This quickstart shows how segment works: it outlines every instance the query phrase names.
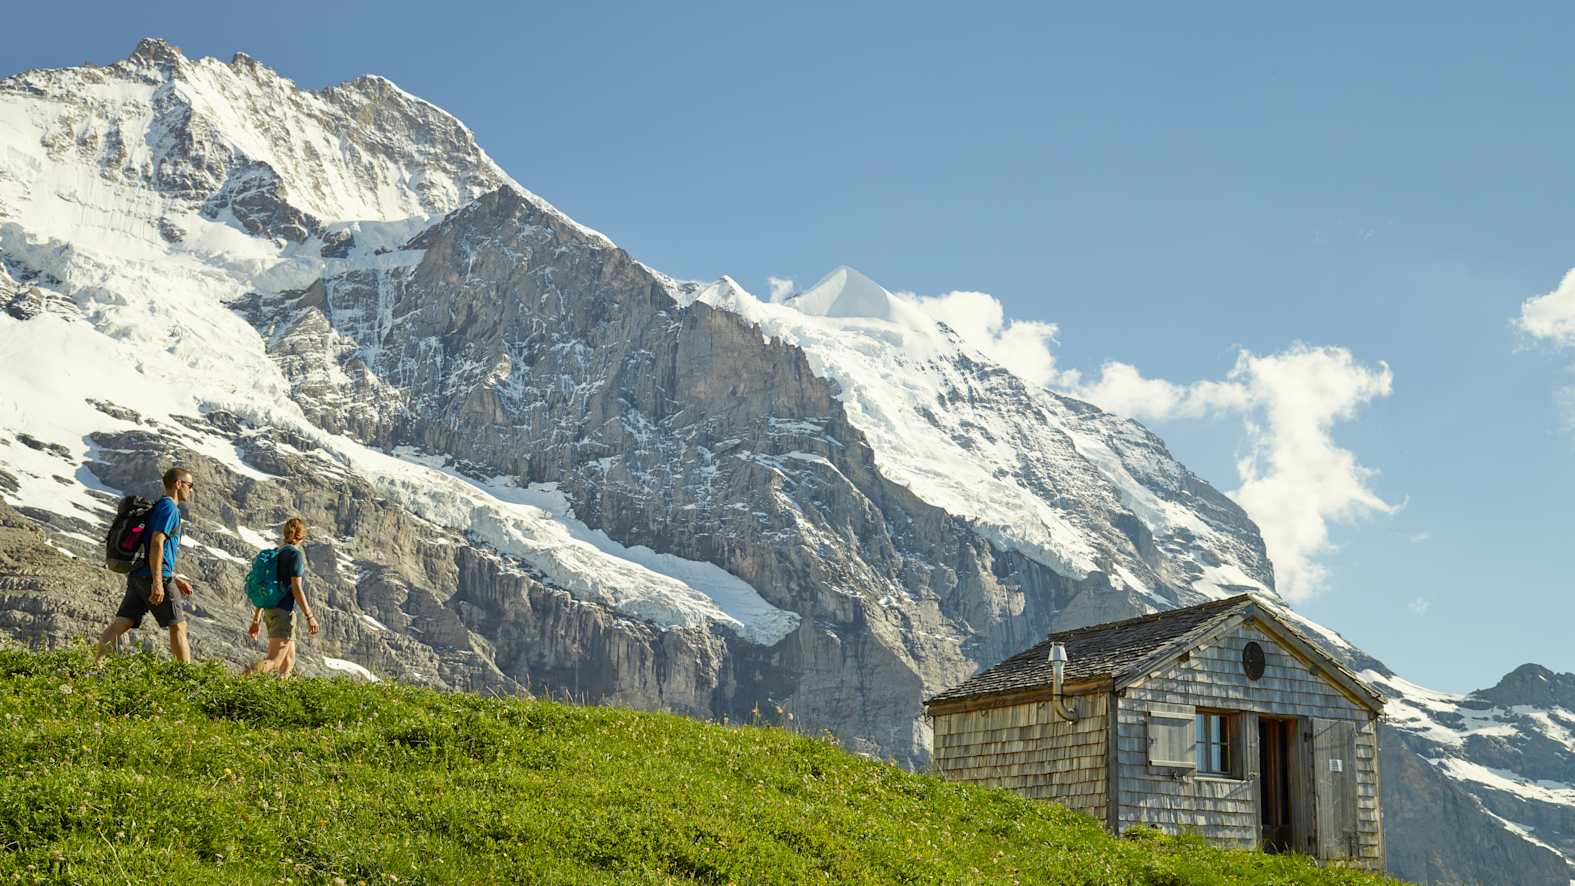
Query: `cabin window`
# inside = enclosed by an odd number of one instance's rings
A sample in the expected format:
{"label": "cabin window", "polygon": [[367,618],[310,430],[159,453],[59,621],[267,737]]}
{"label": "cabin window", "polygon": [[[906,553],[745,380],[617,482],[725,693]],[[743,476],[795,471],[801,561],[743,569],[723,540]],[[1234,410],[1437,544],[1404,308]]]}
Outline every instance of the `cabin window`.
{"label": "cabin window", "polygon": [[1238,714],[1214,711],[1198,711],[1194,717],[1195,737],[1196,770],[1199,774],[1231,777],[1238,773],[1235,764],[1234,739],[1237,732]]}

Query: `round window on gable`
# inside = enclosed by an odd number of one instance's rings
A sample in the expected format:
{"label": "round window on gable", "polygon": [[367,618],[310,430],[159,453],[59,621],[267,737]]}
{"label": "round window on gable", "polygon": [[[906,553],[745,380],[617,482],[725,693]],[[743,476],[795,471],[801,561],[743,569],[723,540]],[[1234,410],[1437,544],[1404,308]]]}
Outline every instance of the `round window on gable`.
{"label": "round window on gable", "polygon": [[1261,646],[1257,642],[1253,641],[1247,643],[1243,649],[1242,658],[1242,664],[1244,672],[1249,679],[1255,681],[1262,677],[1265,669],[1265,654]]}

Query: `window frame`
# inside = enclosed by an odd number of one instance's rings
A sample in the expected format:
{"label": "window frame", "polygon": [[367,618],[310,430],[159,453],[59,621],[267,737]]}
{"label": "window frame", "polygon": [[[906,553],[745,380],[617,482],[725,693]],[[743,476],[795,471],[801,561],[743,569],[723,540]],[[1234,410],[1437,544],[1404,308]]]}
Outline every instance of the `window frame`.
{"label": "window frame", "polygon": [[[1194,738],[1195,774],[1206,778],[1241,779],[1241,765],[1240,736],[1241,712],[1206,708],[1196,708],[1194,714]],[[1219,748],[1220,768],[1216,769],[1210,766],[1215,748]],[[1220,726],[1220,736],[1217,740],[1212,737],[1211,722],[1216,720]]]}

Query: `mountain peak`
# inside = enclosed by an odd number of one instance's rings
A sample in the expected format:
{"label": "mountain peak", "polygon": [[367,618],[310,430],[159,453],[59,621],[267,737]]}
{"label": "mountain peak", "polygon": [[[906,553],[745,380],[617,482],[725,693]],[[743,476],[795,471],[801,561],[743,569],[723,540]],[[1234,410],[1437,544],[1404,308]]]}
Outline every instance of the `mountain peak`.
{"label": "mountain peak", "polygon": [[745,305],[760,303],[730,276],[724,275],[718,279],[708,284],[691,283],[675,285],[673,296],[678,303],[685,306],[697,302],[736,312],[746,310]]}
{"label": "mountain peak", "polygon": [[363,74],[348,81],[348,85],[370,92],[397,92],[402,95],[409,95],[388,78],[375,74]]}
{"label": "mountain peak", "polygon": [[896,303],[892,295],[872,279],[850,266],[841,265],[805,291],[789,299],[785,302],[805,314],[825,317],[895,319]]}
{"label": "mountain peak", "polygon": [[183,62],[185,58],[178,47],[160,38],[146,37],[140,40],[128,60],[150,64],[160,67],[169,67]]}
{"label": "mountain peak", "polygon": [[1477,691],[1474,695],[1502,705],[1518,705],[1525,704],[1540,707],[1559,706],[1575,710],[1575,674],[1561,674],[1534,663],[1525,663],[1506,675],[1492,688]]}

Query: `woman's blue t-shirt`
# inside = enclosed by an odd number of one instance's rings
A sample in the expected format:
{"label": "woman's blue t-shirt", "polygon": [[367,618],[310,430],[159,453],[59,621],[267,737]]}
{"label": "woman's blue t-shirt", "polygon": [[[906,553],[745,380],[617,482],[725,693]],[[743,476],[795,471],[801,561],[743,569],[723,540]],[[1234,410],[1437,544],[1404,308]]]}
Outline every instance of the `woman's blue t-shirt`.
{"label": "woman's blue t-shirt", "polygon": [[302,551],[294,545],[286,545],[279,548],[276,558],[276,573],[280,586],[284,591],[284,598],[275,608],[292,613],[296,602],[291,589],[291,578],[304,576],[305,568],[305,560]]}

